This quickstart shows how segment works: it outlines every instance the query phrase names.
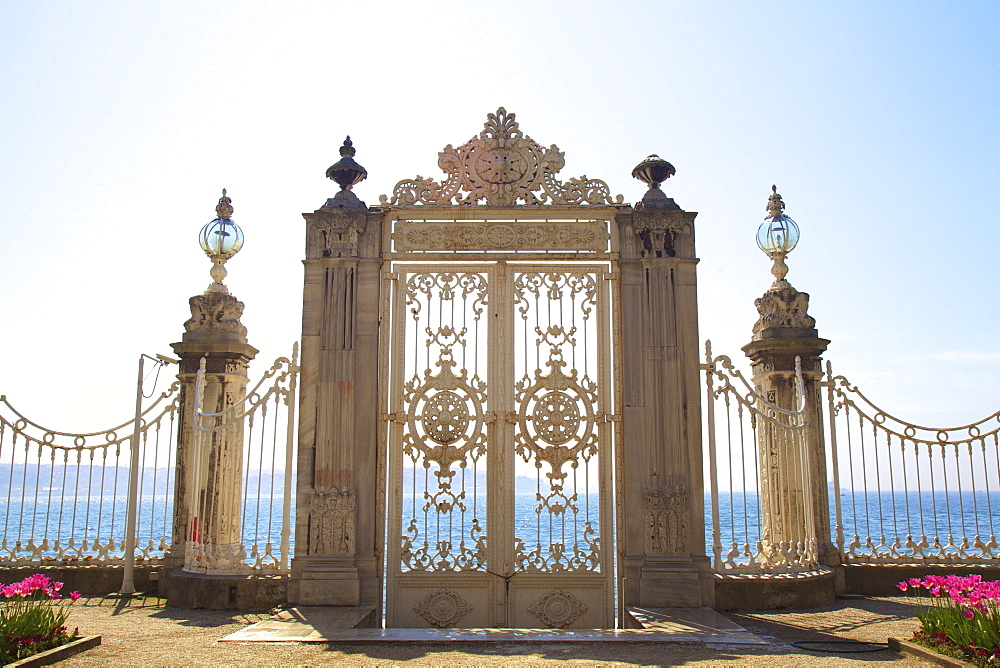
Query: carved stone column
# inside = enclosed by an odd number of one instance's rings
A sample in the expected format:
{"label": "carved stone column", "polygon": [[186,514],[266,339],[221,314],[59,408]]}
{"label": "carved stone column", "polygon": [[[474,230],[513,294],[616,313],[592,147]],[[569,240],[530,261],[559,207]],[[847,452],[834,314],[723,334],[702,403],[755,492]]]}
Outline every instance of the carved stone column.
{"label": "carved stone column", "polygon": [[[808,471],[806,479],[801,475],[803,451],[785,439],[762,438],[759,454],[764,541],[778,544],[786,540],[791,545],[805,539],[806,512],[812,513],[820,564],[839,565],[839,556],[831,541],[821,388],[822,372],[822,356],[830,341],[818,337],[814,319],[807,314],[809,295],[798,291],[782,277],[755,303],[760,316],[753,329],[753,339],[743,349],[752,362],[753,380],[759,393],[769,401],[787,410],[797,409],[798,391],[795,374],[795,358],[800,356],[806,400]],[[806,509],[806,484],[811,489],[812,509]]]}
{"label": "carved stone column", "polygon": [[[672,166],[652,155],[632,172],[651,186],[634,211],[622,210],[616,218],[621,234],[622,367],[624,399],[622,458],[623,505],[620,558],[624,578],[621,591],[623,604],[662,607],[696,607],[713,605],[714,585],[704,543],[704,501],[702,464],[699,349],[694,221],[696,213],[683,211],[659,189],[659,182],[674,172]],[[642,171],[651,164],[662,173],[654,179]]]}
{"label": "carved stone column", "polygon": [[303,310],[296,539],[289,590],[289,602],[304,605],[381,606],[381,568],[377,540],[378,496],[377,429],[378,330],[379,322],[381,210],[368,208],[349,188],[364,177],[365,171],[353,161],[354,150],[348,139],[341,151],[342,160],[328,170],[328,176],[340,183],[343,189],[316,212],[303,214],[307,222]]}
{"label": "carved stone column", "polygon": [[[245,550],[241,542],[242,472],[243,430],[241,421],[223,430],[199,433],[194,426],[196,376],[203,356],[206,362],[203,410],[208,413],[222,411],[244,396],[247,383],[247,364],[259,352],[247,343],[246,328],[239,322],[245,305],[229,293],[207,292],[189,299],[192,316],[184,325],[185,331],[181,342],[171,345],[180,360],[181,401],[175,484],[175,509],[173,523],[173,542],[164,563],[171,568],[183,565],[186,545],[196,539],[205,546],[204,562],[214,574],[236,573],[242,570]],[[197,447],[199,437],[203,439],[201,447]]]}

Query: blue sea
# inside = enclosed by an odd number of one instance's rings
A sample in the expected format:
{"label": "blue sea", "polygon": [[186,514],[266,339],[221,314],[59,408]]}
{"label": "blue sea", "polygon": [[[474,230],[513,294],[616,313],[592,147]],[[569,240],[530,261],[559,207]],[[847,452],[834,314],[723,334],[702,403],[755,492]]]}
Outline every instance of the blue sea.
{"label": "blue sea", "polygon": [[[877,545],[883,535],[890,546],[897,536],[902,544],[910,534],[919,542],[921,536],[947,543],[950,535],[958,546],[965,535],[971,544],[978,534],[985,542],[1000,530],[1000,493],[884,492],[880,495],[842,490],[839,496],[842,504],[843,531],[847,545],[859,534],[862,546],[869,535]],[[104,545],[112,535],[116,542],[115,556],[120,556],[125,524],[126,500],[123,495],[76,500],[61,500],[56,492],[50,499],[46,489],[37,500],[4,491],[0,495],[0,527],[7,545],[0,552],[6,558],[18,539],[24,548],[31,538],[37,545],[47,535],[50,549],[43,556],[54,556],[54,541],[58,538],[64,549],[72,542],[81,559],[83,540],[90,546],[96,538]],[[584,541],[586,502],[590,503],[591,528],[598,537],[602,532],[597,511],[597,494],[582,495],[576,504],[581,510],[551,517],[543,512],[541,524],[536,513],[538,503],[533,494],[520,493],[515,496],[515,532],[530,550],[536,543]],[[719,524],[723,554],[729,550],[732,543],[754,545],[761,535],[755,493],[727,492],[720,494]],[[262,548],[270,540],[275,555],[280,545],[282,503],[280,496],[246,496],[243,512],[244,540],[249,555],[255,542]],[[167,494],[143,495],[138,512],[138,547],[150,549],[149,556],[160,556],[165,527],[171,523],[172,490]],[[458,513],[451,523],[438,523],[432,514],[426,526],[429,542],[449,537],[456,546],[462,537]],[[706,553],[712,553],[712,512],[710,496],[704,498]],[[834,506],[831,502],[830,523],[832,537],[836,541]],[[421,541],[425,535],[422,512],[418,514]],[[480,497],[477,515],[485,516],[485,501]],[[472,507],[467,508],[466,525],[473,519]],[[482,527],[488,535],[490,529],[482,519]]]}

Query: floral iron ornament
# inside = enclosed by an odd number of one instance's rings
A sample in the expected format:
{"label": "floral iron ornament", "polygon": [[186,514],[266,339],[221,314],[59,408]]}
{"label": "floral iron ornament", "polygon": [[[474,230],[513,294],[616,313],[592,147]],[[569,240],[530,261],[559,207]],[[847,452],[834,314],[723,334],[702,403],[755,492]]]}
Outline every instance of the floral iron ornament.
{"label": "floral iron ornament", "polygon": [[511,207],[522,203],[528,205],[610,205],[623,203],[622,195],[612,198],[607,182],[583,176],[562,181],[554,177],[565,164],[564,155],[555,144],[546,149],[521,132],[513,114],[500,107],[496,114],[490,113],[481,133],[458,148],[448,145],[439,155],[438,165],[447,175],[442,183],[419,176],[401,181],[395,186],[391,199],[384,195],[379,199],[383,206],[478,204],[482,202],[491,207]]}

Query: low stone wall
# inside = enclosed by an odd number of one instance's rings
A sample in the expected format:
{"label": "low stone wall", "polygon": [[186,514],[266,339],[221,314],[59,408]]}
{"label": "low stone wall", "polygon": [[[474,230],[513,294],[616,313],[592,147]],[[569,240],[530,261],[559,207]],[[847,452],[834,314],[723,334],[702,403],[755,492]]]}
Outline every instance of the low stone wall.
{"label": "low stone wall", "polygon": [[932,565],[918,564],[908,565],[864,564],[865,565],[843,565],[845,589],[846,594],[877,596],[901,595],[901,590],[896,586],[899,582],[913,578],[921,578],[928,575],[946,576],[952,574],[963,576],[975,574],[981,575],[984,580],[1000,580],[1000,566],[980,565],[973,566],[957,564],[953,565]]}
{"label": "low stone wall", "polygon": [[814,572],[782,575],[715,575],[715,609],[719,611],[781,609],[799,609],[819,606],[835,600],[835,572],[829,569],[822,569]]}
{"label": "low stone wall", "polygon": [[187,609],[265,611],[287,602],[288,577],[279,575],[267,576],[225,576],[188,573],[179,568],[162,572],[160,584],[160,595],[165,597],[169,605]]}
{"label": "low stone wall", "polygon": [[[19,581],[33,574],[42,573],[55,581],[64,582],[64,591],[79,591],[82,595],[99,596],[119,592],[123,578],[123,565],[51,566],[40,566],[20,566],[0,567],[0,583],[7,584]],[[136,591],[147,593],[156,593],[160,565],[135,565],[133,579]]]}

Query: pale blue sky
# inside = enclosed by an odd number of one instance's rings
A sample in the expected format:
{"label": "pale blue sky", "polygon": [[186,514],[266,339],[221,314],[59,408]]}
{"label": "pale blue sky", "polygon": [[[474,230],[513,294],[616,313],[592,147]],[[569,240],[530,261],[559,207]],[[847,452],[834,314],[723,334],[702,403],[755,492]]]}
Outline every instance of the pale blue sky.
{"label": "pale blue sky", "polygon": [[188,316],[187,299],[208,285],[210,264],[196,245],[197,231],[212,218],[221,187],[229,188],[246,247],[229,265],[228,286],[247,304],[245,320],[262,369],[299,337],[304,223],[299,213],[314,210],[338,188],[323,176],[349,133],[370,176],[355,191],[371,205],[403,177],[438,176],[437,151],[478,134],[487,114],[503,104],[536,141],[566,151],[564,175],[600,177],[633,202],[644,192],[629,172],[647,154],[657,152],[678,168],[664,189],[697,218],[701,335],[739,361],[756,315],[752,301],[770,285],[769,263],[753,241],[773,182],[803,231],[800,246],[789,258],[789,281],[810,294],[820,334],[832,340],[828,359],[886,408],[914,421],[946,423],[975,419],[997,409],[999,350],[996,263],[1000,131],[998,127],[998,6],[995,2],[595,2],[505,3],[0,2],[0,147],[0,214],[1,392],[29,415],[60,429],[99,428],[130,414],[136,355],[169,351]]}

